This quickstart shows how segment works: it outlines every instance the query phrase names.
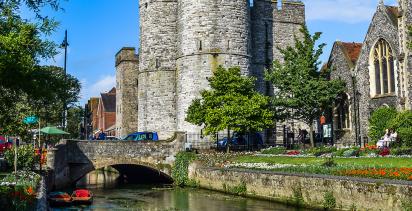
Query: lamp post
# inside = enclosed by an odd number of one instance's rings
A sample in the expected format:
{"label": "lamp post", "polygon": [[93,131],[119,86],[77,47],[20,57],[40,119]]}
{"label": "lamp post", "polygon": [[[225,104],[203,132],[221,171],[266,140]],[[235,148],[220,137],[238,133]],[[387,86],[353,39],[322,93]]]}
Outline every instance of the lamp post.
{"label": "lamp post", "polygon": [[[67,67],[67,47],[69,46],[67,36],[67,29],[65,32],[65,36],[63,41],[61,45],[61,48],[64,48],[64,73],[66,79]],[[63,105],[63,117],[62,124],[63,128],[66,128],[67,107],[66,102],[64,102]]]}

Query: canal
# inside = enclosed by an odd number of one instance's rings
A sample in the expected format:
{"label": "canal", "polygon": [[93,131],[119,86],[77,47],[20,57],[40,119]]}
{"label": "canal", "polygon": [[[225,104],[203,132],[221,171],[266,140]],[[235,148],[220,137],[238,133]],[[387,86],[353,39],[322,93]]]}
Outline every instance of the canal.
{"label": "canal", "polygon": [[230,195],[217,192],[200,189],[188,188],[173,188],[169,185],[159,185],[137,184],[125,183],[125,179],[110,168],[109,171],[98,170],[87,175],[76,184],[77,187],[84,187],[90,189],[94,194],[94,201],[92,205],[86,206],[85,205],[60,208],[52,208],[53,211],[68,210],[94,210],[98,211],[119,210],[140,210],[173,211],[205,211],[209,210],[214,211],[228,211],[243,210],[257,211],[278,210],[283,211],[298,210],[295,208],[272,202]]}

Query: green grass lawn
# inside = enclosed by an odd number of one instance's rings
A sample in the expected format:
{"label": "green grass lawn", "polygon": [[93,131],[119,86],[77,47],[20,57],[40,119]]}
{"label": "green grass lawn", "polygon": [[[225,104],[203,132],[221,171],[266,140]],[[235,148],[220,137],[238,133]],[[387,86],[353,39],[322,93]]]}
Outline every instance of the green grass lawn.
{"label": "green grass lawn", "polygon": [[[412,167],[412,158],[392,158],[379,157],[375,158],[333,158],[337,165],[347,166],[378,167]],[[259,163],[282,164],[305,165],[320,165],[325,162],[325,158],[307,157],[299,157],[277,156],[273,157],[255,156],[242,156],[231,159],[231,161],[239,163]]]}

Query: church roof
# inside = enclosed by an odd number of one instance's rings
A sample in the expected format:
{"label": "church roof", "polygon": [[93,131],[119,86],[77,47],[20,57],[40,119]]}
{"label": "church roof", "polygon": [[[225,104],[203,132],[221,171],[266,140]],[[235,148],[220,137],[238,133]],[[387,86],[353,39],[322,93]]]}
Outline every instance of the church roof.
{"label": "church roof", "polygon": [[337,42],[338,45],[340,45],[342,50],[345,54],[348,61],[352,66],[355,65],[359,57],[362,47],[362,43],[348,42]]}
{"label": "church roof", "polygon": [[398,7],[394,6],[387,6],[385,5],[386,8],[388,12],[388,14],[394,23],[397,25],[398,21],[399,14],[399,10]]}
{"label": "church roof", "polygon": [[105,110],[103,111],[108,112],[116,112],[116,92],[114,87],[112,90],[111,90],[107,93],[101,93],[101,98],[103,106]]}

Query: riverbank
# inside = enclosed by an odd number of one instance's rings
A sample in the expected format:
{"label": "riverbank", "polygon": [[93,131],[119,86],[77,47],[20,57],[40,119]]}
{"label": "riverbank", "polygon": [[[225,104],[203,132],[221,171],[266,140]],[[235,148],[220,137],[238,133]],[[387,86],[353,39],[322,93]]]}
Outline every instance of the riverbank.
{"label": "riverbank", "polygon": [[196,161],[189,166],[189,179],[195,181],[199,187],[212,190],[239,195],[264,199],[299,206],[324,209],[355,210],[406,210],[412,208],[412,182],[391,180],[360,178],[312,174],[303,174],[244,169],[233,169],[206,167]]}

